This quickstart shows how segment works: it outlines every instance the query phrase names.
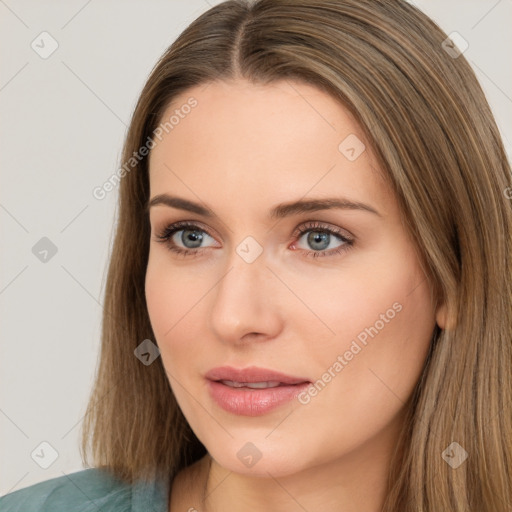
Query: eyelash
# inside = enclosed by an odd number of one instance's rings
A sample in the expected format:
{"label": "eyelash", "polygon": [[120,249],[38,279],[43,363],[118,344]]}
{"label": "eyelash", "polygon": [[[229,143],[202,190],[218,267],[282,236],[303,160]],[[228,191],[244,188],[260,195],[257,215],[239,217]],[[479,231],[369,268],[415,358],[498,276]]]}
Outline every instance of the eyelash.
{"label": "eyelash", "polygon": [[[293,236],[298,239],[310,231],[315,232],[327,233],[340,239],[344,244],[336,248],[329,251],[307,251],[305,256],[314,258],[328,256],[336,256],[351,249],[354,243],[353,239],[341,234],[341,230],[316,222],[308,222],[297,229]],[[183,221],[168,225],[160,232],[156,236],[156,242],[165,244],[170,251],[178,254],[184,257],[192,256],[193,257],[200,255],[206,248],[194,249],[184,249],[176,245],[172,240],[172,236],[177,232],[184,230],[198,231],[203,232],[213,238],[208,231],[203,229],[198,225]]]}

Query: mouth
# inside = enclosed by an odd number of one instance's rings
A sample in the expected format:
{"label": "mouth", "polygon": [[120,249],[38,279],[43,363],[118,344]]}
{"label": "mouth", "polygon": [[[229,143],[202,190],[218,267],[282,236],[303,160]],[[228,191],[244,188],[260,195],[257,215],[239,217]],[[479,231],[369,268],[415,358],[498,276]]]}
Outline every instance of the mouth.
{"label": "mouth", "polygon": [[264,414],[294,399],[297,395],[308,387],[312,383],[308,379],[287,375],[276,371],[253,367],[242,369],[238,369],[230,367],[221,367],[210,370],[206,375],[209,393],[214,402],[224,410],[233,414],[247,416],[255,416]]}
{"label": "mouth", "polygon": [[227,383],[232,383],[245,385],[252,384],[269,384],[269,387],[275,387],[279,385],[289,385],[300,384],[306,382],[310,382],[309,379],[289,375],[276,371],[253,366],[241,369],[225,366],[211,369],[206,373],[205,377],[210,380],[215,381],[223,381]]}
{"label": "mouth", "polygon": [[274,388],[280,386],[287,385],[279,381],[257,382],[239,382],[228,380],[220,380],[215,382],[220,382],[225,385],[234,388],[242,388],[244,387],[252,389],[261,389]]}

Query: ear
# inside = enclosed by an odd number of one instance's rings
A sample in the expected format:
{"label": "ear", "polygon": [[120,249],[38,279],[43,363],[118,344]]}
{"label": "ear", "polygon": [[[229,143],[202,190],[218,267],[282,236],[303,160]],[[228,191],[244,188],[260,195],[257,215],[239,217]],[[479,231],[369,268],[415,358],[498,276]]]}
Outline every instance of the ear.
{"label": "ear", "polygon": [[443,330],[448,330],[452,329],[455,325],[455,321],[451,315],[449,315],[448,308],[444,302],[438,305],[436,313],[436,322],[439,327]]}

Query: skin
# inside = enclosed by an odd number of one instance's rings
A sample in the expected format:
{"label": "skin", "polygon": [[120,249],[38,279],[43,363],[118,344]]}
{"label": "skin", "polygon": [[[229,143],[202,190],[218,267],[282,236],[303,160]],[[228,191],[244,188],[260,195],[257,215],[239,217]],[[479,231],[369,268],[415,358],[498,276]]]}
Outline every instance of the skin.
{"label": "skin", "polygon": [[[446,309],[433,306],[431,285],[422,268],[414,245],[401,221],[396,199],[382,178],[370,146],[357,122],[341,104],[313,86],[287,80],[261,86],[240,80],[193,87],[175,99],[163,118],[167,118],[192,95],[199,104],[157,143],[150,156],[150,198],[164,192],[204,204],[218,215],[218,220],[159,204],[150,209],[151,239],[145,291],[151,323],[172,390],[192,429],[207,449],[209,455],[179,473],[172,486],[170,509],[175,510],[301,511],[305,510],[378,512],[383,504],[389,464],[403,419],[405,404],[420,377],[436,321],[443,329]],[[256,418],[224,412],[208,395],[204,374],[213,367],[227,365],[243,368],[254,365],[317,381],[345,353],[361,331],[371,326],[397,302],[402,308],[306,405],[295,400]],[[276,221],[268,219],[268,211],[276,204],[307,198],[329,197],[343,197],[372,206],[380,215],[361,210],[336,209],[297,214]],[[195,256],[177,256],[155,237],[168,225],[181,220],[200,223],[203,252]],[[323,257],[313,258],[305,255],[316,250],[307,234],[321,231],[318,227],[294,238],[295,230],[310,220],[338,228],[355,239],[354,246],[338,254],[331,253],[344,243],[332,235]],[[350,161],[337,146],[352,133],[367,147],[357,159]],[[264,251],[249,264],[235,250],[247,236],[252,236]],[[263,455],[250,469],[239,460],[236,453],[250,440]],[[180,232],[172,238],[181,248],[185,246]],[[201,501],[206,486],[208,498]]]}

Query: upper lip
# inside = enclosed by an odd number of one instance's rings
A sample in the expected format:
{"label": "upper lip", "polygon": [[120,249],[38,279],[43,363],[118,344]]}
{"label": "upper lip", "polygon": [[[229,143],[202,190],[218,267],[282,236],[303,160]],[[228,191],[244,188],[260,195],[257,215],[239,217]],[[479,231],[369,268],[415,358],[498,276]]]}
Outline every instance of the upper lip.
{"label": "upper lip", "polygon": [[237,382],[249,383],[262,382],[277,381],[284,384],[297,384],[306,382],[310,382],[308,379],[284,374],[283,373],[268,369],[256,367],[255,366],[239,369],[227,366],[213,368],[204,375],[207,379],[215,381],[226,380]]}

